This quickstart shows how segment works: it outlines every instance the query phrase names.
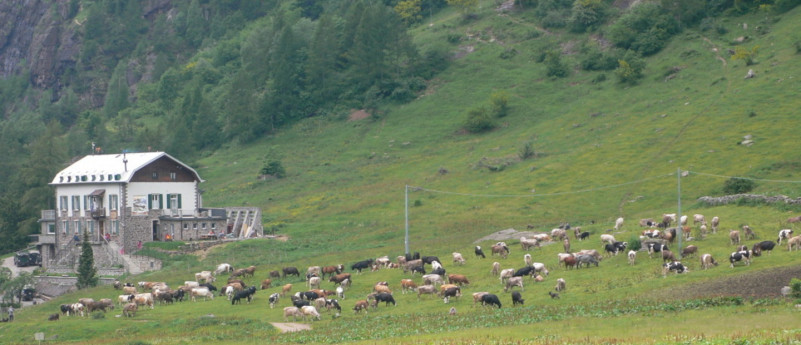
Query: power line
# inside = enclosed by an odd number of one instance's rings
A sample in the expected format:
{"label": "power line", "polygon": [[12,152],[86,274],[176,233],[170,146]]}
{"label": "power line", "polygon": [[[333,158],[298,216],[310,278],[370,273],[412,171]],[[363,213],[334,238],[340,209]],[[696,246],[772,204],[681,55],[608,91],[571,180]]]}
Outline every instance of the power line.
{"label": "power line", "polygon": [[513,198],[519,198],[566,195],[591,192],[606,189],[635,184],[654,179],[673,176],[674,172],[670,174],[660,175],[651,177],[619,184],[603,186],[581,190],[563,192],[539,194],[484,194],[464,193],[438,190],[423,188],[424,187],[408,186],[416,191],[420,190],[434,193],[454,195],[464,196],[479,197]]}

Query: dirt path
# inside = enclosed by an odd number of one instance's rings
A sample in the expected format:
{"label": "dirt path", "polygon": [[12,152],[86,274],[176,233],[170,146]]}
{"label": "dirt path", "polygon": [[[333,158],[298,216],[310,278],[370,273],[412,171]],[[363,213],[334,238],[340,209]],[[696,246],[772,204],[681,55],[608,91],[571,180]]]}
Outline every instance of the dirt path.
{"label": "dirt path", "polygon": [[311,330],[311,329],[310,325],[306,324],[296,323],[283,323],[271,322],[272,325],[283,332],[293,332],[307,330]]}

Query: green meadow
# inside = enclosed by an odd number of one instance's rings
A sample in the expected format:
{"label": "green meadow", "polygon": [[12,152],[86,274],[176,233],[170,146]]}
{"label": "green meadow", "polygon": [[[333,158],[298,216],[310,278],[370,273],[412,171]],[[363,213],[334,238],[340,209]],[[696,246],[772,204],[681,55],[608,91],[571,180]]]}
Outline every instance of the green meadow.
{"label": "green meadow", "polygon": [[[306,290],[303,278],[275,278],[270,289],[258,291],[252,304],[233,305],[224,297],[139,310],[133,318],[118,317],[120,310],[47,322],[61,303],[73,303],[81,297],[116,299],[121,292],[105,286],[75,292],[17,312],[14,323],[0,324],[0,344],[35,343],[33,333],[44,332],[47,343],[106,344],[262,344],[266,343],[407,344],[796,344],[801,342],[801,311],[794,300],[777,297],[778,291],[760,291],[760,272],[790,272],[799,265],[799,254],[783,245],[745,265],[729,266],[729,231],[749,224],[758,237],[743,244],[774,239],[782,228],[800,229],[786,220],[801,213],[798,205],[743,202],[714,207],[698,203],[699,196],[722,196],[724,183],[731,177],[751,177],[757,184],[752,194],[801,196],[799,110],[801,103],[800,7],[782,15],[760,13],[719,19],[727,33],[687,29],[672,39],[665,49],[646,59],[645,77],[636,85],[619,84],[613,72],[588,72],[573,67],[568,78],[549,78],[537,58],[545,49],[560,48],[569,67],[579,64],[577,55],[568,53],[594,37],[533,26],[521,13],[500,14],[485,0],[477,19],[466,22],[458,12],[447,10],[413,29],[414,40],[423,47],[464,52],[412,103],[384,107],[366,119],[350,120],[346,110],[335,119],[311,118],[247,147],[233,143],[192,163],[205,181],[202,185],[204,207],[261,206],[266,233],[284,236],[287,240],[257,239],[222,245],[202,253],[178,253],[174,247],[150,243],[143,252],[164,260],[164,270],[120,278],[126,282],[165,281],[173,288],[224,261],[238,267],[257,266],[256,275],[245,282],[255,286],[281,267],[344,264],[353,277],[339,316],[324,310],[321,321],[299,320],[312,330],[281,334],[270,322],[284,322],[281,308],[291,305],[287,296],[272,310],[266,298],[285,284],[293,284],[293,292]],[[586,242],[571,238],[572,251],[603,248],[597,236],[611,230],[617,217],[626,218],[622,229],[613,233],[619,241],[635,242],[642,231],[638,220],[677,212],[680,204],[682,214],[721,218],[719,231],[702,238],[697,225],[690,224],[694,239],[682,241],[713,255],[721,265],[704,271],[697,256],[682,259],[691,272],[662,276],[661,261],[640,251],[633,266],[624,255],[603,258],[599,266],[572,270],[557,267],[558,242],[528,252],[551,271],[542,283],[525,278],[524,306],[512,306],[510,295],[490,272],[493,260],[505,268],[523,268],[523,254],[517,237],[507,240],[512,252],[506,260],[488,254],[493,241],[480,238],[505,229],[546,232],[566,222],[592,234]],[[447,304],[435,297],[401,293],[400,280],[411,276],[393,268],[357,274],[348,268],[353,262],[386,255],[393,259],[404,252],[407,189],[410,251],[440,257],[448,273],[466,274],[471,283],[461,289],[464,296]],[[462,128],[468,110],[487,104],[496,91],[509,95],[509,115],[495,119],[495,128],[479,135]],[[398,304],[356,314],[351,308],[380,281],[388,281]],[[749,38],[739,46],[759,48],[753,66],[727,53],[741,35]],[[278,157],[288,173],[284,179],[260,178],[259,172],[269,158]],[[474,306],[471,294],[480,290],[499,295],[502,309]],[[747,289],[716,289],[727,279],[753,282]],[[557,300],[549,297],[557,278],[565,278],[568,288]],[[764,285],[777,280],[785,285],[798,276],[775,274]],[[452,263],[452,252],[460,252],[468,260],[463,266]],[[473,256],[474,245],[483,246],[487,259]],[[523,160],[520,152],[528,144],[536,154]],[[754,145],[739,144],[750,134]],[[326,278],[323,289],[335,289]],[[743,78],[753,68],[756,78]],[[514,49],[513,57],[498,57]],[[668,245],[677,253],[678,241]]]}

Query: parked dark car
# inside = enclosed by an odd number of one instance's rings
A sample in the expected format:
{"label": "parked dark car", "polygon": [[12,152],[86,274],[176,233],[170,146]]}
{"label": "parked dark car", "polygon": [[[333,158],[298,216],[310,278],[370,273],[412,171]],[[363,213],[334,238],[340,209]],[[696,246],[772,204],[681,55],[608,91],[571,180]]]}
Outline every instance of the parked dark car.
{"label": "parked dark car", "polygon": [[14,264],[18,267],[37,266],[41,266],[41,257],[40,253],[36,252],[17,252],[14,258]]}

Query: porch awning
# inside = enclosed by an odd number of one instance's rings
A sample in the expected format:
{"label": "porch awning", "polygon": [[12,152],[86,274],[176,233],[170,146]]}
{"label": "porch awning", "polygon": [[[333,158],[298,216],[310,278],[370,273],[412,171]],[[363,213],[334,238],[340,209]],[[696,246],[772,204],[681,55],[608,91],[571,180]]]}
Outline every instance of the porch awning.
{"label": "porch awning", "polygon": [[89,195],[92,196],[102,196],[105,192],[105,190],[103,189],[98,189],[94,191]]}

